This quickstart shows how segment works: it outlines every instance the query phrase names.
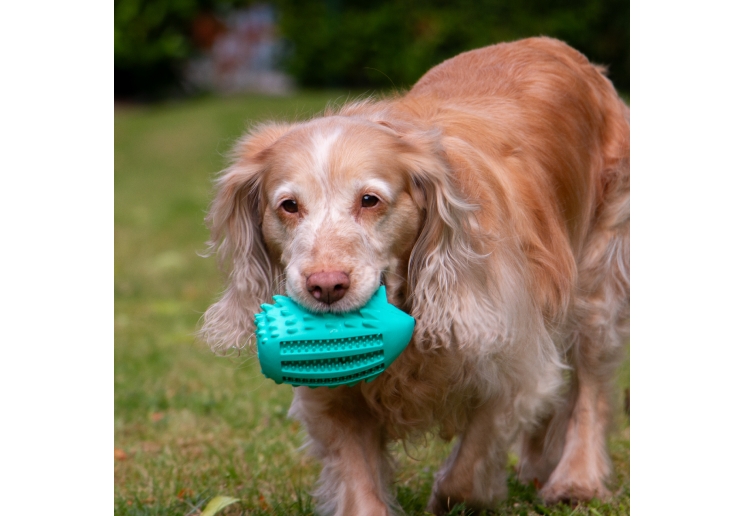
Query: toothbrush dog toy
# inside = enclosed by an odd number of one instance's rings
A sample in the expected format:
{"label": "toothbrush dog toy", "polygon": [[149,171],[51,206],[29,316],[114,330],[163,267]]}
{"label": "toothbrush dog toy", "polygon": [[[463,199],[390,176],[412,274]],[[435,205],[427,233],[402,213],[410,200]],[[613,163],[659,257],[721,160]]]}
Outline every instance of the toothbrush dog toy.
{"label": "toothbrush dog toy", "polygon": [[262,373],[279,384],[286,383],[296,386],[322,387],[333,387],[341,385],[354,385],[363,380],[368,382],[380,375],[403,351],[412,337],[415,319],[387,302],[385,287],[381,286],[366,305],[358,311],[339,314],[309,312],[288,297],[278,295],[273,297],[275,305],[263,304],[261,313],[255,315],[258,357]]}

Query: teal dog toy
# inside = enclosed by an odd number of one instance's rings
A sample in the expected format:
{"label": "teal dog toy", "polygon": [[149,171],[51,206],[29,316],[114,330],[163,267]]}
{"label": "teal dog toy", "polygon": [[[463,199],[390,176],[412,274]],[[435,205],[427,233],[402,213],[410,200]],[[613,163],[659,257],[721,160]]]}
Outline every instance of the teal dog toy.
{"label": "teal dog toy", "polygon": [[296,386],[322,387],[333,387],[341,385],[354,385],[362,380],[371,381],[381,374],[403,351],[412,337],[415,322],[413,318],[387,302],[385,287],[381,286],[367,304],[358,311],[340,314],[324,313],[318,314],[310,312],[285,296],[274,296],[275,305],[263,304],[261,313],[255,315],[258,357],[262,373],[279,384],[286,383]]}

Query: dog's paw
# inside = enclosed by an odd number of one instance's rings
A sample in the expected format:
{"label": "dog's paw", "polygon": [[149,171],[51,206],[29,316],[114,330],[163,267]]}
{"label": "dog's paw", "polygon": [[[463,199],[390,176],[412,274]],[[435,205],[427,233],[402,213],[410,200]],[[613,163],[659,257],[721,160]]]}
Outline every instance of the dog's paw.
{"label": "dog's paw", "polygon": [[461,497],[456,497],[433,493],[430,498],[426,510],[436,516],[442,516],[452,514],[455,509],[457,514],[461,514],[463,510],[468,514],[493,514],[493,507],[506,496],[501,496],[496,499],[489,501],[466,500]]}
{"label": "dog's paw", "polygon": [[463,510],[469,511],[466,514],[479,513],[484,510],[488,510],[487,508],[480,506],[471,506],[472,504],[465,503],[463,500],[445,496],[436,496],[432,495],[427,506],[426,511],[436,516],[443,516],[451,514],[456,510],[456,514],[461,514]]}
{"label": "dog's paw", "polygon": [[606,500],[610,497],[610,493],[606,488],[601,480],[575,479],[565,477],[557,479],[551,478],[545,486],[538,492],[546,503],[551,504],[562,502],[571,503],[582,501],[588,501],[595,498],[602,500]]}
{"label": "dog's paw", "polygon": [[454,507],[458,505],[458,501],[445,496],[439,496],[432,494],[427,505],[426,511],[436,516],[442,516],[448,514]]}

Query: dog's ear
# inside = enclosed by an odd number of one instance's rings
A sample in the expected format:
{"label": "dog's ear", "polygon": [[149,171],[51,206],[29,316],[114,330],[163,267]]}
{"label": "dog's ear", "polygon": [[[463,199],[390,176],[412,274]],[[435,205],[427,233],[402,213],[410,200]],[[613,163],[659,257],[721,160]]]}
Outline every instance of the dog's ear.
{"label": "dog's ear", "polygon": [[416,319],[417,344],[424,349],[452,346],[464,346],[478,341],[484,331],[495,330],[484,328],[484,320],[498,320],[487,313],[494,313],[493,294],[489,294],[484,250],[486,236],[480,234],[476,216],[477,206],[469,203],[454,180],[450,163],[441,142],[439,131],[399,133],[404,149],[398,154],[408,175],[410,193],[424,215],[424,222],[409,259],[408,272],[409,292],[411,296],[411,313]]}
{"label": "dog's ear", "polygon": [[258,127],[237,143],[233,150],[233,164],[223,172],[217,181],[217,193],[211,205],[206,221],[211,231],[209,246],[210,252],[216,252],[220,263],[229,274],[229,283],[221,298],[205,312],[200,335],[215,352],[223,352],[232,348],[242,349],[250,340],[254,330],[254,315],[259,309],[261,303],[270,301],[276,275],[261,235],[261,220],[264,207],[261,192],[261,184],[267,170],[267,159],[275,142],[288,131],[289,125],[268,124]]}

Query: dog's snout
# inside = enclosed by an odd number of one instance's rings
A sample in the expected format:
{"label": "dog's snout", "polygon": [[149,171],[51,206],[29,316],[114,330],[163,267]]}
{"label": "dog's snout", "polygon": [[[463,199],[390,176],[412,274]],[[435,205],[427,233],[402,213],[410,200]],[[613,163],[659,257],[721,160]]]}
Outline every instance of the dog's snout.
{"label": "dog's snout", "polygon": [[306,284],[307,289],[315,299],[329,305],[343,298],[350,286],[350,280],[347,273],[339,271],[333,271],[331,272],[320,272],[311,274],[307,279]]}

